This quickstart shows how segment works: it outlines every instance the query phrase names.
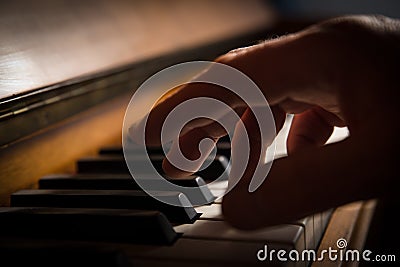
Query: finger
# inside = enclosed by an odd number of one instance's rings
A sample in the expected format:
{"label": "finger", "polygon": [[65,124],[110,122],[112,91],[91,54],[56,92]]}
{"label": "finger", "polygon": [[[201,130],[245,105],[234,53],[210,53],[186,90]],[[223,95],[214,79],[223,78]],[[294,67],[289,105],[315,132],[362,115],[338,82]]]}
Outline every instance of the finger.
{"label": "finger", "polygon": [[377,167],[382,162],[375,157],[363,152],[366,145],[357,139],[349,138],[342,142],[319,148],[314,147],[301,151],[286,158],[280,159],[273,163],[271,170],[266,179],[259,189],[251,194],[247,190],[251,173],[246,172],[240,181],[223,199],[223,210],[226,220],[238,228],[251,229],[277,224],[290,222],[318,212],[350,202],[375,196],[381,192],[383,183],[378,180],[382,179],[379,169],[384,170],[385,163]]}
{"label": "finger", "polygon": [[252,46],[232,51],[218,58],[217,61],[234,67],[247,75],[260,87],[267,99],[270,105],[274,105],[284,101],[291,100],[297,102],[307,103],[312,106],[317,104],[329,106],[333,103],[333,95],[336,94],[338,81],[333,78],[341,74],[342,70],[334,66],[343,65],[338,62],[343,59],[348,51],[342,47],[342,54],[326,53],[326,51],[335,51],[335,47],[336,43],[329,39],[329,35],[325,35],[310,28],[297,33],[284,36]]}
{"label": "finger", "polygon": [[[256,170],[260,163],[264,164],[265,160],[268,159],[266,153],[268,148],[274,140],[278,132],[282,129],[286,116],[285,112],[278,106],[272,106],[271,110],[275,123],[275,129],[269,129],[262,131],[260,124],[255,113],[260,112],[256,109],[247,109],[245,113],[241,116],[241,121],[237,123],[232,141],[231,165],[231,169],[229,181],[229,188],[233,187],[244,174],[248,174],[248,176],[258,177],[260,178],[261,173],[256,173]],[[259,179],[255,178],[249,188],[252,190],[258,186]]]}
{"label": "finger", "polygon": [[[334,92],[333,88],[335,83],[330,81],[328,77],[335,77],[338,71],[335,59],[339,58],[325,52],[330,43],[307,30],[257,45],[234,51],[218,58],[217,62],[229,65],[241,71],[252,79],[259,87],[271,105],[275,105],[287,98],[308,103],[317,102],[322,98],[325,102]],[[147,129],[152,129],[146,131],[146,141],[148,145],[159,145],[161,128],[166,117],[176,106],[190,99],[203,96],[220,100],[233,108],[243,104],[240,98],[228,90],[219,86],[197,82],[180,87],[162,101],[151,111],[147,120]],[[308,99],[310,88],[314,88],[312,100]],[[214,69],[210,68],[204,75],[209,75]],[[135,126],[129,133],[135,136]],[[317,48],[310,51],[311,46]]]}
{"label": "finger", "polygon": [[321,109],[316,107],[307,110],[301,113],[294,116],[288,136],[287,141],[287,150],[289,155],[295,152],[311,146],[317,147],[319,146],[323,146],[332,134],[334,126],[321,115],[320,116]]}
{"label": "finger", "polygon": [[[279,106],[272,106],[271,109],[271,111],[273,115],[275,123],[275,126],[276,130],[275,132],[277,135],[282,128],[285,122],[286,118],[286,112]],[[272,137],[275,138],[275,137],[276,136]]]}
{"label": "finger", "polygon": [[249,108],[243,115],[240,122],[237,123],[232,141],[231,166],[229,177],[228,191],[236,186],[240,181],[242,185],[244,183],[239,180],[241,179],[247,179],[246,184],[250,184],[250,178],[254,173],[262,157],[262,147],[261,132],[255,116]]}
{"label": "finger", "polygon": [[[138,130],[143,128],[144,123],[146,123],[146,131],[145,136],[146,144],[152,146],[159,146],[161,143],[161,130],[168,115],[179,105],[184,103],[189,100],[201,97],[205,97],[220,101],[232,109],[238,109],[243,103],[241,99],[229,90],[220,86],[196,82],[188,84],[177,89],[167,97],[158,103],[150,112],[147,117],[136,124],[130,127],[129,132],[133,139],[141,133]],[[209,124],[209,120],[199,119],[194,119],[185,126],[185,130],[195,128],[205,127]],[[228,111],[213,109],[208,111],[213,118],[217,118],[222,116]],[[203,106],[202,109],[207,109],[207,106]]]}
{"label": "finger", "polygon": [[225,130],[217,123],[213,123],[206,127],[195,128],[180,136],[178,141],[173,142],[171,148],[163,162],[162,166],[165,173],[169,176],[175,178],[179,178],[188,176],[196,172],[203,164],[209,154],[210,154],[219,138],[220,137],[226,135]]}
{"label": "finger", "polygon": [[229,111],[222,118],[218,118],[214,120],[208,118],[208,124],[204,124],[195,128],[191,128],[188,130],[184,130],[184,133],[179,136],[178,140],[174,141],[166,157],[163,162],[163,169],[165,173],[171,177],[178,178],[187,176],[197,171],[203,164],[215,146],[215,145],[219,138],[226,135],[233,130],[236,123],[245,109],[240,108],[238,109]]}
{"label": "finger", "polygon": [[[232,116],[232,113],[226,115],[217,122],[210,123],[209,125],[191,130],[179,138],[179,146],[174,142],[167,156],[168,159],[164,159],[163,164],[163,169],[166,174],[172,177],[178,178],[187,176],[197,171],[202,165],[220,137],[224,136],[233,129],[233,127],[237,122],[239,117],[245,112],[252,112],[241,108],[236,110],[237,116]],[[285,120],[285,113],[277,106],[271,108],[271,111],[274,118],[277,131],[281,129]],[[185,160],[179,159],[180,151],[184,157],[192,161],[190,164],[188,161],[186,165],[181,163]],[[210,141],[203,145],[201,152],[199,148],[200,142],[206,139]],[[273,140],[274,136],[265,142],[268,146]],[[221,125],[232,125],[227,129],[223,128]],[[178,164],[174,164],[169,161],[173,160]],[[183,166],[184,168],[177,167],[177,165]]]}

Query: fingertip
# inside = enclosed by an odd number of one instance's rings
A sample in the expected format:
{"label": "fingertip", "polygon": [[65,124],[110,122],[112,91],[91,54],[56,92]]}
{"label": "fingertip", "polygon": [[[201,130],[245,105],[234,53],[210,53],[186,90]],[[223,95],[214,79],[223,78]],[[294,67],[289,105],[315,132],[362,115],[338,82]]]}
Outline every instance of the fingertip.
{"label": "fingertip", "polygon": [[[127,133],[130,140],[137,144],[144,144],[151,147],[156,147],[161,145],[161,140],[159,137],[159,132],[156,127],[150,127],[153,123],[153,119],[150,120],[151,116],[150,117],[151,113],[149,115],[131,124],[128,129]],[[148,130],[151,129],[153,130]]]}
{"label": "fingertip", "polygon": [[175,166],[170,163],[167,158],[165,158],[162,163],[162,168],[165,174],[169,177],[173,179],[176,178],[176,179],[183,178],[187,177],[195,173],[193,172],[187,172],[175,167]]}
{"label": "fingertip", "polygon": [[166,157],[163,161],[162,166],[164,172],[168,175],[175,178],[179,178],[186,177],[193,174],[199,170],[208,157],[215,146],[215,142],[204,142],[202,141],[207,140],[205,134],[207,134],[199,129],[197,130],[193,130],[186,133],[173,143]]}
{"label": "fingertip", "polygon": [[142,129],[143,124],[143,120],[140,120],[130,125],[130,126],[128,129],[128,136],[129,140],[133,141],[134,143],[139,144],[144,140],[144,132],[139,129]]}
{"label": "fingertip", "polygon": [[331,135],[334,128],[331,122],[327,121],[325,117],[319,114],[321,113],[318,108],[312,108],[294,116],[288,136],[287,141],[287,146],[288,154],[292,154],[310,147],[320,147],[324,145]]}

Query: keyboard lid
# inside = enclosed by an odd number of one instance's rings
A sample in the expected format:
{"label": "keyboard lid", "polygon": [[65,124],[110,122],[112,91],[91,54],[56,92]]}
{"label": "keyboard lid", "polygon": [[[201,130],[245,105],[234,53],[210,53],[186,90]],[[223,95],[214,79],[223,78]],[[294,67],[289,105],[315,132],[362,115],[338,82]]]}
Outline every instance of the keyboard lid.
{"label": "keyboard lid", "polygon": [[31,1],[15,0],[0,3],[0,32],[2,39],[0,54],[0,123],[2,127],[0,134],[0,145],[7,144],[27,135],[120,94],[133,91],[145,79],[159,70],[176,63],[192,60],[210,60],[223,53],[257,39],[268,29],[274,26],[276,16],[272,9],[263,1],[184,1],[180,0],[168,1],[110,1],[104,0],[74,1],[48,0]]}

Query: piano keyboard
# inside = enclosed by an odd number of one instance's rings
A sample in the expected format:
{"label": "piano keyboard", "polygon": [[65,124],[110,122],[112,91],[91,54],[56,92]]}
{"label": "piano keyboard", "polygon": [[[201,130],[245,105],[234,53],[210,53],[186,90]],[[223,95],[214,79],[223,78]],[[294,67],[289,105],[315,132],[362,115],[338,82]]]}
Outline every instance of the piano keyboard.
{"label": "piano keyboard", "polygon": [[[277,262],[262,262],[257,259],[257,252],[267,245],[269,250],[283,249],[287,251],[294,249],[300,252],[305,249],[317,249],[319,243],[329,220],[330,212],[316,214],[295,222],[254,231],[240,231],[226,224],[221,213],[221,200],[213,195],[226,189],[227,181],[208,184],[227,168],[229,144],[220,142],[218,146],[218,155],[207,169],[183,180],[166,179],[176,184],[187,187],[199,187],[199,193],[209,204],[196,207],[191,206],[189,198],[183,192],[164,192],[162,186],[156,189],[158,194],[175,199],[183,204],[181,208],[162,203],[147,195],[130,176],[127,170],[120,147],[100,148],[99,155],[93,158],[82,158],[77,161],[77,173],[48,175],[39,180],[39,189],[20,190],[11,195],[11,207],[0,208],[1,237],[0,242],[0,251],[3,261],[49,266],[56,260],[64,261],[69,266],[86,264],[100,266],[188,266],[239,266],[243,265],[284,266],[307,266],[310,262]],[[158,149],[150,151],[153,164],[159,168],[162,156]],[[143,179],[152,179],[144,174]],[[31,255],[28,259],[20,255]]]}

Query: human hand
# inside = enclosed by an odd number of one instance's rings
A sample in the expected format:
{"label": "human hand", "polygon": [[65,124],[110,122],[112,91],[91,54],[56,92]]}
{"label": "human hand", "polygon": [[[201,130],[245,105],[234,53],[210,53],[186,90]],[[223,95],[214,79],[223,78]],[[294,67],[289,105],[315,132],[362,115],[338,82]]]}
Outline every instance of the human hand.
{"label": "human hand", "polygon": [[[223,199],[223,210],[226,220],[238,228],[250,229],[292,221],[313,213],[350,202],[394,193],[396,189],[394,170],[398,146],[395,123],[397,107],[397,73],[400,57],[400,22],[383,17],[365,16],[336,18],[313,26],[299,32],[253,46],[232,51],[220,57],[215,61],[234,67],[249,76],[259,87],[270,104],[278,131],[282,127],[286,113],[295,114],[287,141],[288,157],[276,160],[263,184],[254,192],[247,191],[260,154],[260,132],[253,113],[238,97],[217,86],[194,83],[180,87],[161,102],[150,112],[147,123],[146,143],[159,146],[162,123],[173,108],[189,99],[205,96],[221,100],[237,111],[246,127],[250,142],[250,158],[245,172],[238,183]],[[190,159],[199,158],[198,143],[205,138],[216,140],[227,133],[218,124],[208,120],[202,119],[191,122],[181,136],[179,142],[182,153]],[[338,143],[323,146],[331,134],[334,126],[348,126],[350,137]],[[171,176],[179,177],[190,174],[175,167],[165,160],[162,168]],[[232,161],[241,156],[240,151],[235,150],[243,139],[236,131],[232,143]]]}

